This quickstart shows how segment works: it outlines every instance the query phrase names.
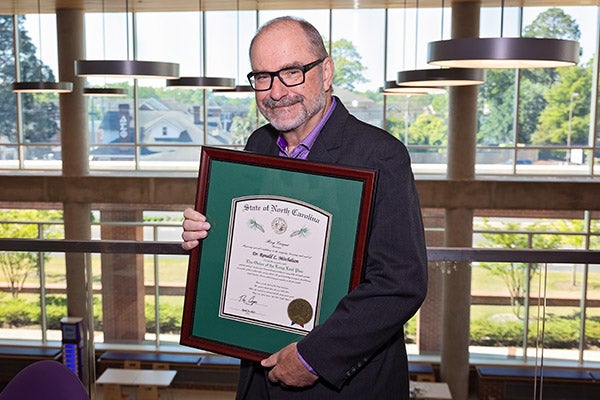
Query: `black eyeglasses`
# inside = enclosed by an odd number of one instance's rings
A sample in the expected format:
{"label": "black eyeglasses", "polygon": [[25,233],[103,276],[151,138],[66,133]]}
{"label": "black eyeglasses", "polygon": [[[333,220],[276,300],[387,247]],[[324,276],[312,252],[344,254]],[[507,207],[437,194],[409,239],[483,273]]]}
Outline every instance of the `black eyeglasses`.
{"label": "black eyeglasses", "polygon": [[274,77],[278,77],[281,82],[287,87],[299,86],[305,82],[305,75],[307,71],[322,63],[325,59],[325,57],[303,66],[293,67],[289,67],[273,72],[262,71],[258,72],[250,72],[247,76],[252,88],[256,91],[266,91],[271,89],[272,87]]}

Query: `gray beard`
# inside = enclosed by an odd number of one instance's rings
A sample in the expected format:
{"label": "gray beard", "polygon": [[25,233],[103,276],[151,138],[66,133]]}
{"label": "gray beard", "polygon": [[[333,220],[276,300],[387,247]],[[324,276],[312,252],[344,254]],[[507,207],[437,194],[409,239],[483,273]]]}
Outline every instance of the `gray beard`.
{"label": "gray beard", "polygon": [[[262,106],[260,110],[264,117],[270,122],[273,127],[279,131],[284,132],[290,131],[297,128],[324,108],[326,103],[326,97],[324,92],[312,101],[307,102],[305,98],[301,97],[287,98],[277,101],[270,98],[267,98],[262,101]],[[304,107],[301,110],[292,120],[286,123],[281,123],[277,121],[278,118],[276,113],[271,113],[274,107],[289,106],[297,103],[302,103]]]}

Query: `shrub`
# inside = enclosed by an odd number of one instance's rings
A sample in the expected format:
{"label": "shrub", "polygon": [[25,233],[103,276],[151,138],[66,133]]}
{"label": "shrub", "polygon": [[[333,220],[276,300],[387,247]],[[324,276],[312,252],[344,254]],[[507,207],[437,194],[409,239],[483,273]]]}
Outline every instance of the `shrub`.
{"label": "shrub", "polygon": [[514,346],[518,345],[522,342],[523,332],[523,326],[521,322],[513,321],[496,322],[481,318],[471,322],[471,345],[490,346]]}
{"label": "shrub", "polygon": [[46,313],[48,321],[48,329],[60,329],[60,321],[63,317],[67,316],[67,303],[66,296],[48,296],[46,300]]}
{"label": "shrub", "polygon": [[37,305],[33,302],[20,298],[12,298],[4,299],[0,302],[0,325],[10,328],[11,327],[21,327],[39,323],[39,305]]}
{"label": "shrub", "polygon": [[[181,328],[181,324],[183,309],[181,305],[174,305],[163,303],[161,303],[159,307],[159,313],[160,333],[179,333]],[[155,314],[155,309],[154,304],[146,303],[145,311],[146,317],[146,331],[152,333],[156,333]]]}

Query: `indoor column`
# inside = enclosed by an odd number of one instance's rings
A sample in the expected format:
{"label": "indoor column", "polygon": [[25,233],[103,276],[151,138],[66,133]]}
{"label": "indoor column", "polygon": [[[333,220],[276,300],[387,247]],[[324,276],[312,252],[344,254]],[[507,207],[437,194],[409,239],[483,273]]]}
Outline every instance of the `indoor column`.
{"label": "indoor column", "polygon": [[[75,177],[88,175],[89,170],[88,157],[88,132],[86,122],[86,105],[84,97],[81,95],[82,79],[74,76],[73,65],[76,58],[85,58],[84,14],[81,10],[57,10],[57,35],[59,54],[59,76],[61,81],[73,82],[74,86],[73,93],[60,94],[62,166],[63,176]],[[86,296],[85,289],[85,254],[69,253],[66,258],[68,295],[67,300],[69,316],[85,317]],[[90,204],[72,204],[64,203],[65,239],[74,240],[89,240],[91,236],[90,229]]]}
{"label": "indoor column", "polygon": [[[84,13],[80,10],[61,9],[56,11],[57,27],[59,77],[60,81],[73,82],[73,92],[59,95],[60,110],[62,169],[63,176],[78,177],[88,175],[89,170],[88,157],[88,133],[86,121],[86,104],[81,92],[85,80],[74,76],[73,66],[75,59],[85,58],[85,42]],[[88,309],[88,286],[91,282],[86,281],[86,269],[90,264],[90,254],[74,253],[66,253],[67,309],[68,316],[75,317],[80,317],[87,321],[91,320],[88,314],[93,311]],[[90,223],[90,203],[63,203],[63,212],[65,239],[70,240],[90,240],[91,236]],[[89,365],[89,353],[84,353],[83,365]],[[84,383],[89,381],[88,371],[84,368]],[[84,337],[87,337],[87,324],[83,323],[86,330]],[[92,347],[91,343],[86,343],[86,347]]]}
{"label": "indoor column", "polygon": [[[441,365],[441,378],[449,384],[454,400],[464,400],[468,399],[469,374],[470,306],[471,272],[469,263],[459,263],[445,266],[443,285],[443,327]],[[475,166],[477,122],[477,100],[478,86],[466,86],[462,87],[450,87],[449,93],[448,169],[447,180],[472,180],[475,176]],[[473,223],[473,209],[446,209],[445,245],[449,247],[472,247]],[[452,2],[452,38],[479,37],[479,24],[480,2]]]}

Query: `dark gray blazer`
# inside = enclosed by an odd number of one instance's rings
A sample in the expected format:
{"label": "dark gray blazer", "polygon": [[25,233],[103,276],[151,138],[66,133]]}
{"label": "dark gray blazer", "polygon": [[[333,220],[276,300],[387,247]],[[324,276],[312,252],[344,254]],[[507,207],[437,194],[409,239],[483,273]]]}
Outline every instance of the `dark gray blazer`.
{"label": "dark gray blazer", "polygon": [[[374,169],[379,171],[363,281],[354,290],[342,299],[333,314],[322,324],[316,327],[298,343],[299,352],[321,377],[315,386],[300,390],[290,390],[270,383],[263,368],[251,362],[242,362],[237,399],[298,399],[317,400],[328,399],[363,400],[408,399],[408,372],[403,327],[419,308],[426,294],[427,284],[427,267],[426,252],[420,207],[407,150],[401,142],[383,130],[358,120],[337,100],[337,107],[325,125],[309,153],[308,160],[333,164]],[[260,128],[251,135],[246,146],[247,151],[273,155],[278,155],[277,139],[278,133],[270,124]]]}

